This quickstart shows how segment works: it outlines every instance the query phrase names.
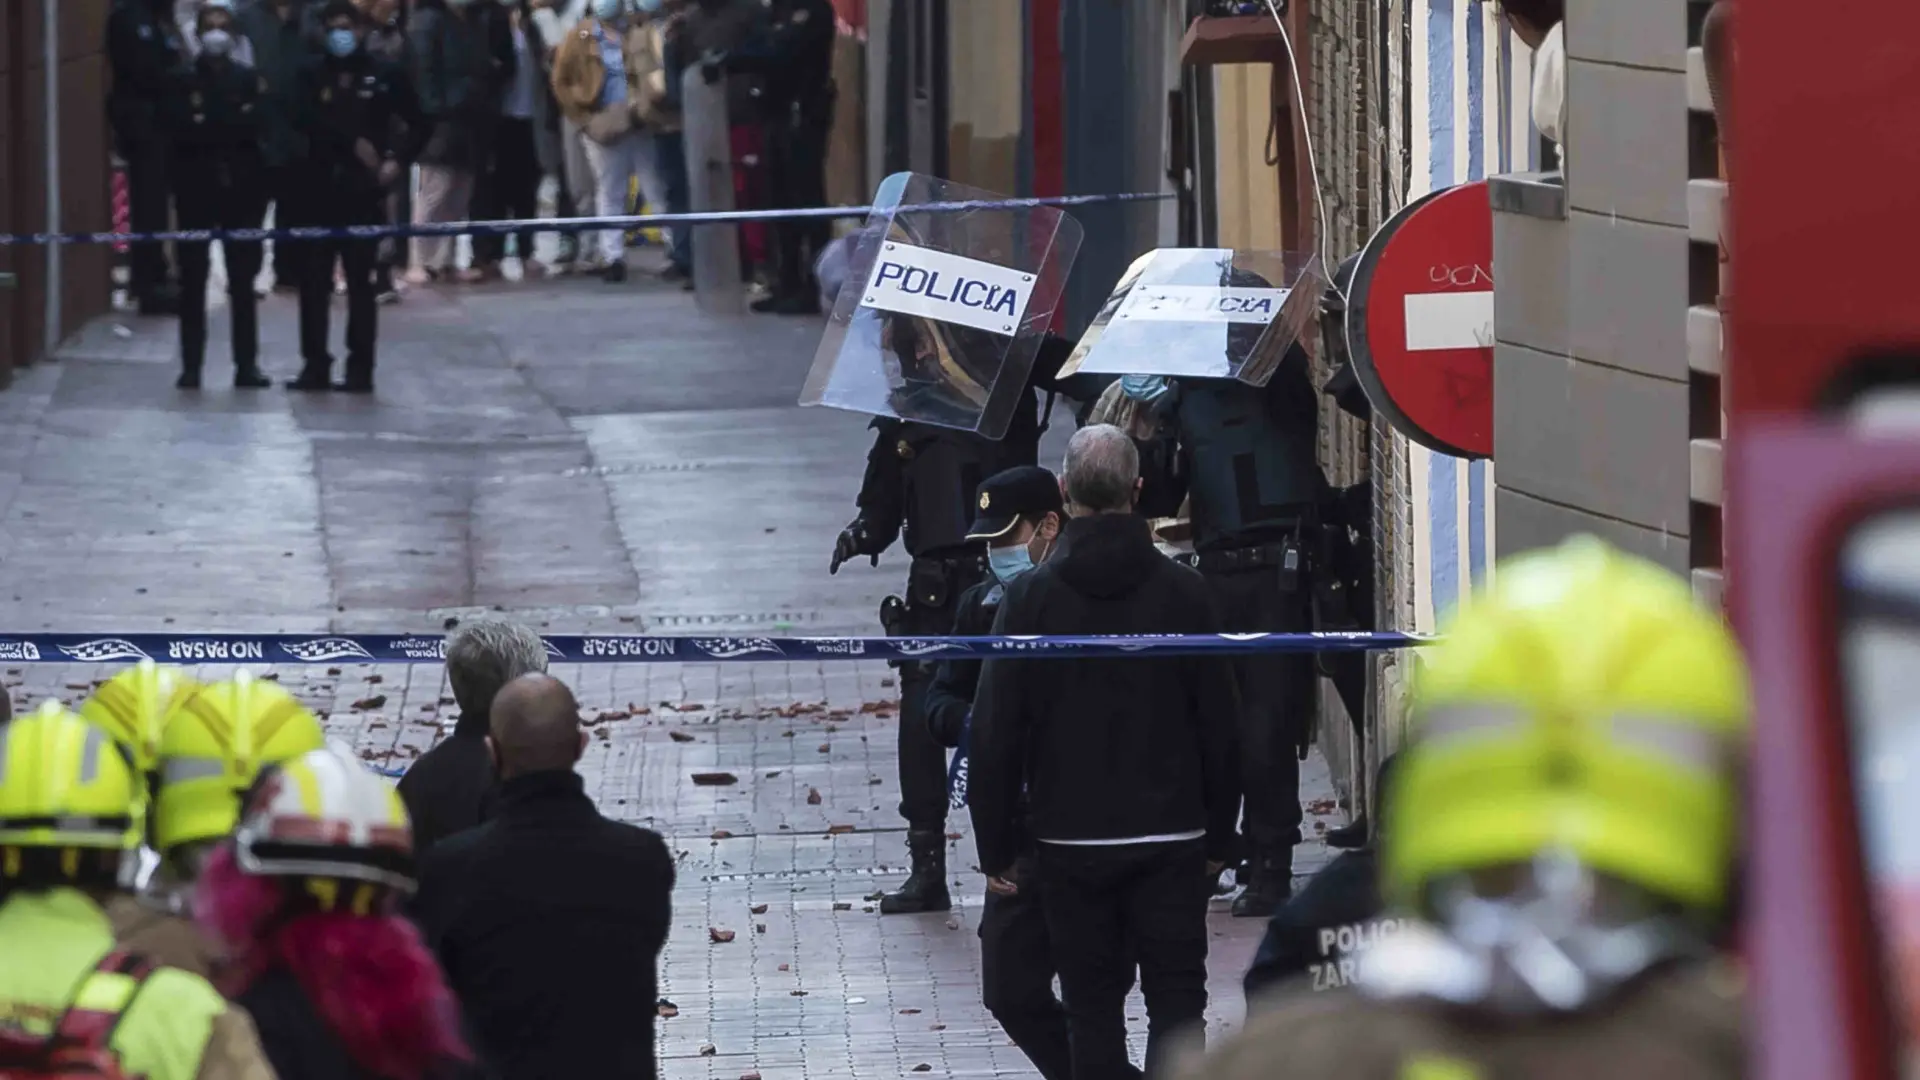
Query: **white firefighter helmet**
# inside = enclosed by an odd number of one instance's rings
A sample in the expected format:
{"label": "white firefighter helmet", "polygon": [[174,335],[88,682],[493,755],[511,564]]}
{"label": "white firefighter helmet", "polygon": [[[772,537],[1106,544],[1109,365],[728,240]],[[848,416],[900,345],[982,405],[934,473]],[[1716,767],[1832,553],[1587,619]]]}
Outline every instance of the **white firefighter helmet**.
{"label": "white firefighter helmet", "polygon": [[[413,848],[409,818],[394,786],[365,765],[348,749],[336,742],[287,761],[261,778],[234,836],[236,860],[241,869],[253,875],[310,879],[306,890],[323,910],[348,910],[369,915],[382,889],[408,893],[414,889]],[[354,882],[376,888],[350,888]]]}

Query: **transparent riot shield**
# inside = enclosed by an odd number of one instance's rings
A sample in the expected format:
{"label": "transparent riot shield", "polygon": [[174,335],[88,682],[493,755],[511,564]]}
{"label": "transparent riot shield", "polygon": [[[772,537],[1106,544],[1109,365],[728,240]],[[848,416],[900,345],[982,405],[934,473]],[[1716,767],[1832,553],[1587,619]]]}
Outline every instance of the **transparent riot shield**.
{"label": "transparent riot shield", "polygon": [[1258,387],[1269,381],[1287,351],[1315,321],[1326,282],[1319,257],[1292,253],[1214,249],[1159,249],[1138,258],[1121,278],[1059,375],[1082,373],[1233,378]]}
{"label": "transparent riot shield", "polygon": [[1002,438],[1026,389],[1036,352],[1050,325],[1083,234],[1080,224],[1058,208],[1011,205],[993,193],[918,174],[897,173],[882,181],[865,228],[855,239],[845,286],[840,290],[799,402],[975,432],[989,439]]}
{"label": "transparent riot shield", "polygon": [[[729,212],[736,209],[725,76],[719,69],[693,63],[683,75],[683,127],[691,211],[696,212]],[[692,227],[693,278],[697,305],[703,310],[724,315],[745,311],[745,290],[741,270],[738,227],[731,224],[700,224]]]}

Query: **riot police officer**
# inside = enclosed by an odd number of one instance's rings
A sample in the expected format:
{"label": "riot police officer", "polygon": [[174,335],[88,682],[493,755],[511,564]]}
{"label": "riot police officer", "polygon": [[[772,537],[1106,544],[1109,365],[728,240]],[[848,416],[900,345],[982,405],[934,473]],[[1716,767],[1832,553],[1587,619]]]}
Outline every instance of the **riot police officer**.
{"label": "riot police officer", "polygon": [[[261,147],[260,84],[254,71],[232,59],[236,41],[230,2],[213,0],[200,8],[195,22],[200,51],[164,105],[163,123],[171,144],[172,181],[179,225],[183,230],[258,228],[265,215],[267,191]],[[263,258],[262,243],[223,241],[228,282],[235,388],[258,389],[270,385],[257,366],[258,334],[255,282]],[[182,295],[179,331],[182,369],[176,385],[183,389],[199,389],[207,335],[206,291],[210,264],[210,241],[196,241],[178,245]]]}
{"label": "riot police officer", "polygon": [[[329,0],[322,12],[325,54],[303,73],[298,92],[299,125],[308,138],[308,156],[294,178],[297,224],[335,227],[384,224],[386,192],[405,175],[406,165],[429,129],[406,73],[371,56],[363,49],[368,20],[350,0]],[[288,386],[299,391],[372,392],[377,330],[376,283],[377,239],[335,237],[307,242],[309,257],[301,276],[300,313],[302,371]],[[344,382],[333,384],[327,338],[335,263],[343,264],[348,297],[347,356]]]}
{"label": "riot police officer", "polygon": [[[1189,497],[1194,553],[1184,558],[1205,576],[1226,632],[1304,632],[1312,629],[1310,542],[1327,484],[1317,462],[1318,405],[1306,353],[1294,344],[1263,387],[1228,378],[1125,377],[1126,396],[1147,406],[1163,432],[1144,448],[1141,514],[1172,517]],[[1242,704],[1240,731],[1245,834],[1250,847],[1251,880],[1232,906],[1236,916],[1269,917],[1291,891],[1292,847],[1300,841],[1299,760],[1310,736],[1316,686],[1310,654],[1236,657]],[[1264,326],[1246,331],[1256,338]]]}
{"label": "riot police officer", "polygon": [[[945,635],[951,631],[959,598],[986,575],[978,542],[967,539],[981,481],[1014,466],[1035,464],[1043,427],[1036,389],[1050,388],[1052,377],[1073,347],[1071,342],[1050,336],[1041,347],[1032,376],[1003,439],[992,441],[974,432],[880,417],[870,424],[875,434],[857,504],[859,513],[838,536],[829,572],[855,557],[868,556],[877,567],[880,555],[899,537],[912,558],[905,598],[889,597],[881,610],[882,626],[890,636]],[[907,822],[911,872],[901,889],[882,897],[882,914],[948,910],[952,906],[945,873],[945,826],[948,812],[946,754],[925,720],[926,694],[935,672],[932,663],[900,663],[901,719],[899,742],[900,812]]]}

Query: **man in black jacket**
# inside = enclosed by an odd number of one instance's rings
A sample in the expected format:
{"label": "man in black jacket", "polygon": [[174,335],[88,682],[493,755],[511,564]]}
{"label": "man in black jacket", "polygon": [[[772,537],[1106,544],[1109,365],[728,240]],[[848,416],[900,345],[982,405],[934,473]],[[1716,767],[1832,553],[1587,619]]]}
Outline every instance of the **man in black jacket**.
{"label": "man in black jacket", "polygon": [[449,637],[445,647],[447,679],[460,712],[453,732],[412,764],[396,785],[412,821],[414,850],[421,857],[440,840],[478,825],[486,818],[487,800],[495,784],[494,764],[487,746],[490,708],[497,693],[510,682],[525,674],[546,672],[548,657],[543,639],[527,626],[502,620],[484,619],[461,624]]}
{"label": "man in black jacket", "polygon": [[[1223,657],[995,659],[985,663],[973,719],[970,800],[981,869],[1018,891],[1021,838],[1035,840],[1034,868],[1069,1016],[1073,1076],[1078,1080],[1110,1080],[1128,1071],[1124,1007],[1137,964],[1150,1022],[1147,1071],[1156,1074],[1178,1029],[1201,1022],[1206,1001],[1207,909],[1211,880],[1233,848],[1238,795],[1232,744],[1237,702],[1233,672]],[[1217,633],[1218,622],[1199,574],[1162,556],[1144,519],[1131,512],[1140,488],[1138,452],[1129,436],[1109,424],[1077,431],[1066,454],[1064,488],[1071,520],[1052,559],[1008,588],[994,627],[996,635]]]}
{"label": "man in black jacket", "polygon": [[490,1074],[502,1080],[550,1080],[557,1077],[655,1077],[654,1028],[658,957],[670,927],[674,859],[657,833],[604,818],[595,808],[575,768],[588,740],[573,695],[562,683],[544,674],[529,674],[510,682],[493,700],[489,741],[501,778],[493,817],[483,825],[439,843],[422,862],[414,916],[440,960]]}
{"label": "man in black jacket", "polygon": [[[979,930],[982,946],[982,996],[985,1005],[1046,1080],[1067,1080],[1071,1077],[1067,1016],[1052,987],[1055,971],[1038,881],[1033,877],[1031,845],[1024,843],[1011,880],[990,879]],[[1065,511],[1058,481],[1050,471],[1037,466],[1020,466],[996,474],[980,485],[969,541],[986,542],[991,577],[967,589],[958,602],[953,634],[960,636],[989,635],[1006,588],[1046,559],[1055,545]],[[958,753],[952,782],[954,806],[964,805],[968,728],[982,663],[972,659],[952,659],[941,662],[926,697],[925,714],[935,740]]]}

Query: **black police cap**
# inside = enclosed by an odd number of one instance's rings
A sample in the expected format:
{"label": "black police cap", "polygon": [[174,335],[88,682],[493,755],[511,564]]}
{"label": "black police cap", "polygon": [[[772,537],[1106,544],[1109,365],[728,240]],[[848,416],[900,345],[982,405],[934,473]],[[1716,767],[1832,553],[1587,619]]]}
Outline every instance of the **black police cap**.
{"label": "black police cap", "polygon": [[1022,517],[1036,519],[1048,512],[1064,514],[1063,498],[1056,477],[1047,469],[1036,466],[1019,466],[996,474],[979,485],[976,498],[977,514],[967,536],[967,540],[991,540],[1005,535],[1014,529]]}

